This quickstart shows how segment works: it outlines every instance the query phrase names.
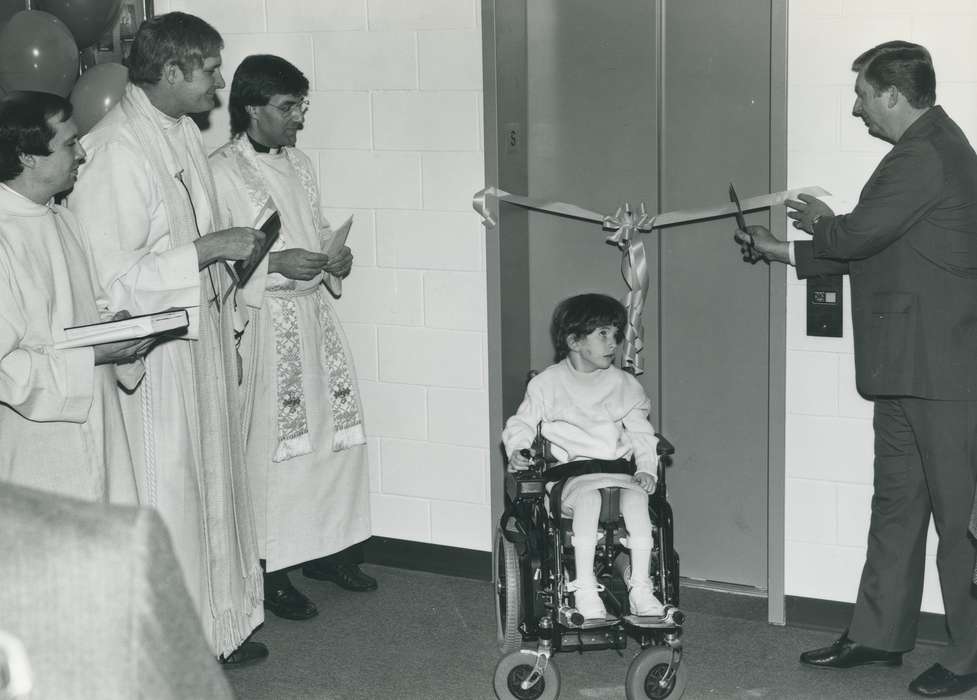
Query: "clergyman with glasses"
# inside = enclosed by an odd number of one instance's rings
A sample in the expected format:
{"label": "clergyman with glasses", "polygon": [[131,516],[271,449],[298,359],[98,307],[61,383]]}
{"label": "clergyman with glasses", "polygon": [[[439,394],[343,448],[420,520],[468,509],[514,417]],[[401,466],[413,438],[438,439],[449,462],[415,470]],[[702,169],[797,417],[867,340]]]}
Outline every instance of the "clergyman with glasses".
{"label": "clergyman with glasses", "polygon": [[294,146],[308,110],[308,80],[294,64],[274,55],[253,55],[244,59],[233,76],[229,100],[231,139],[209,158],[226,219],[240,226],[259,226],[270,210],[277,210],[281,222],[279,238],[243,290],[251,316],[241,351],[245,376],[253,378],[254,391],[244,397],[247,425],[247,463],[256,510],[259,550],[265,565],[265,609],[285,619],[302,620],[318,614],[315,604],[292,584],[286,570],[301,563],[304,577],[335,583],[350,591],[370,591],[378,587],[375,580],[360,570],[356,545],[370,536],[369,473],[357,383],[348,344],[323,280],[328,273],[342,279],[350,273],[353,257],[346,245],[331,257],[324,253],[334,233],[322,215],[315,169],[309,157]]}

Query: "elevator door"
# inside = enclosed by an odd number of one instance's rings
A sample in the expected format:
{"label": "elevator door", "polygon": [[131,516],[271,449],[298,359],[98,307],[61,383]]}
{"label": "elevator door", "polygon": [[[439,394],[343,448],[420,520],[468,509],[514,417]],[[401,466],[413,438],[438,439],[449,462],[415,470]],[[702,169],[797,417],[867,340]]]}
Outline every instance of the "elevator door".
{"label": "elevator door", "polygon": [[[766,265],[750,266],[741,261],[732,242],[733,220],[727,218],[664,229],[661,235],[660,322],[662,425],[679,448],[670,477],[670,500],[677,515],[676,546],[681,553],[683,576],[765,588],[767,584],[767,530],[769,283]],[[723,201],[731,180],[742,197],[768,192],[770,184],[770,0],[738,0],[734,3],[686,0],[666,3],[662,118],[663,130],[661,185],[663,211]],[[769,225],[768,215],[752,215],[749,222]]]}
{"label": "elevator door", "polygon": [[[771,178],[771,92],[783,66],[771,67],[771,6],[784,0],[739,0],[733,4],[705,0],[483,0],[486,35],[490,37],[486,102],[489,182],[543,200],[561,200],[609,214],[625,202],[657,212],[723,203],[731,180],[743,198],[784,187]],[[667,228],[645,235],[651,283],[644,315],[644,373],[640,378],[654,405],[652,421],[678,448],[668,473],[669,497],[675,512],[675,537],[683,577],[765,589],[767,585],[767,496],[770,430],[771,358],[784,351],[771,340],[769,274],[766,267],[743,264],[733,242],[731,217]],[[507,208],[488,240],[491,308],[499,306],[497,337],[489,337],[491,383],[497,384],[492,422],[495,430],[521,397],[523,372],[552,362],[548,321],[556,302],[570,295],[593,290],[621,298],[626,290],[620,274],[620,252],[605,243],[599,225]],[[750,223],[767,223],[767,214],[749,214]],[[492,506],[499,511],[502,497],[496,489]],[[777,99],[778,121],[786,104]]]}
{"label": "elevator door", "polygon": [[[732,180],[743,197],[771,191],[771,0],[741,0],[737,2],[625,0],[533,0],[524,4],[526,53],[517,59],[511,53],[497,57],[510,73],[524,65],[526,89],[525,103],[506,93],[505,104],[496,105],[497,138],[516,125],[525,157],[514,173],[514,153],[500,155],[500,183],[521,182],[532,198],[562,200],[610,214],[625,201],[636,207],[642,200],[651,212],[723,203]],[[767,585],[768,396],[770,372],[769,278],[766,267],[743,264],[732,241],[733,220],[726,218],[663,229],[645,236],[651,284],[644,316],[644,374],[639,378],[654,403],[652,421],[678,448],[668,475],[669,494],[675,513],[675,540],[685,577],[765,589]],[[488,272],[498,274],[504,315],[517,316],[524,304],[527,341],[502,333],[507,345],[528,341],[530,366],[540,368],[553,361],[547,323],[557,301],[572,294],[595,290],[621,298],[620,253],[606,243],[598,225],[532,213],[526,226],[507,239],[505,213],[499,231],[501,249],[518,244],[528,264]],[[767,215],[752,214],[750,223],[766,223]],[[520,280],[506,278],[517,269]],[[499,72],[500,87],[508,77]]]}

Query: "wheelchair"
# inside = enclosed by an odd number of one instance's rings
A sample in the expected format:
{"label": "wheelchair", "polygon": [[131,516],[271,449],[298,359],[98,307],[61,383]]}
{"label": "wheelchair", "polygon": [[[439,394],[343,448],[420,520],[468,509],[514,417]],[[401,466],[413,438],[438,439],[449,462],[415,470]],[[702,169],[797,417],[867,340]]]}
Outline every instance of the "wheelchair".
{"label": "wheelchair", "polygon": [[656,594],[665,606],[663,617],[641,617],[630,614],[626,582],[630,577],[630,559],[623,519],[618,509],[619,489],[603,489],[595,569],[609,617],[605,620],[585,619],[573,606],[567,583],[575,579],[571,519],[562,517],[556,507],[552,516],[546,506],[547,483],[556,480],[549,497],[553,506],[553,495],[574,472],[554,473],[574,463],[553,468],[548,445],[538,430],[532,468],[506,475],[505,509],[499,523],[493,555],[496,584],[497,642],[504,655],[495,667],[494,688],[498,700],[553,700],[559,696],[560,674],[551,657],[557,652],[626,648],[629,636],[637,641],[640,649],[627,669],[625,687],[627,700],[681,698],[688,681],[688,667],[682,664],[682,626],[686,617],[679,607],[679,558],[673,547],[672,511],[668,503],[663,461],[674,453],[674,447],[658,433],[658,481],[655,493],[649,496],[649,511],[653,528],[652,576]]}

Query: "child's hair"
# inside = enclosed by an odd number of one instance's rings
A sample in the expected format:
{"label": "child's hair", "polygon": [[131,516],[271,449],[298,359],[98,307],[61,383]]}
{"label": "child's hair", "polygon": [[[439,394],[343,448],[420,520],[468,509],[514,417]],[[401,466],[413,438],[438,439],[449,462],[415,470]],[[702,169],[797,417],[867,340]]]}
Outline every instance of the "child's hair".
{"label": "child's hair", "polygon": [[603,294],[590,293],[573,296],[562,301],[554,311],[550,328],[550,333],[555,353],[555,362],[559,362],[568,356],[570,349],[567,342],[568,337],[580,338],[588,335],[596,329],[603,326],[613,326],[616,330],[615,339],[619,344],[623,338],[627,315],[625,307],[618,300]]}

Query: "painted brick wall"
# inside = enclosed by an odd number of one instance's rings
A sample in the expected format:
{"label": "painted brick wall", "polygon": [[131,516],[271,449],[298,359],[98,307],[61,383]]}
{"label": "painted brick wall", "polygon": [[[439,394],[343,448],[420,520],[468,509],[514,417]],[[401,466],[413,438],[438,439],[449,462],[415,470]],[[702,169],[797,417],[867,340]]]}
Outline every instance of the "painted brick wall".
{"label": "painted brick wall", "polygon": [[[977,131],[977,2],[966,0],[790,0],[789,24],[788,180],[791,187],[819,183],[834,194],[831,204],[839,214],[848,211],[868,177],[889,146],[869,136],[861,121],[851,116],[854,77],[849,64],[861,51],[889,39],[903,39],[921,43],[931,50],[936,69],[938,101],[975,142]],[[804,284],[792,278],[788,288],[786,556],[786,590],[787,594],[853,602],[865,553],[872,486],[872,406],[855,392],[850,307],[846,311],[844,339],[807,338],[805,334]],[[936,536],[930,527],[923,609],[930,612],[943,612],[934,560]]]}
{"label": "painted brick wall", "polygon": [[[337,307],[351,343],[360,378],[371,459],[371,508],[375,535],[483,550],[490,550],[484,243],[478,219],[471,209],[471,196],[483,183],[480,10],[476,0],[156,0],[157,12],[179,10],[197,14],[213,24],[225,37],[224,73],[228,86],[239,62],[250,53],[276,53],[297,65],[310,80],[311,109],[298,143],[318,164],[324,214],[335,223],[355,214],[350,243],[357,260]],[[226,109],[214,112],[204,138],[212,149],[226,141],[228,131]]]}

